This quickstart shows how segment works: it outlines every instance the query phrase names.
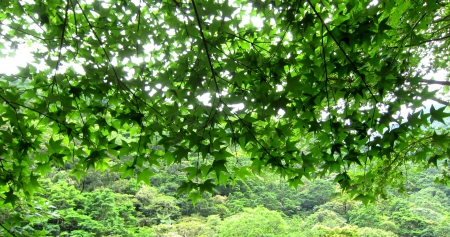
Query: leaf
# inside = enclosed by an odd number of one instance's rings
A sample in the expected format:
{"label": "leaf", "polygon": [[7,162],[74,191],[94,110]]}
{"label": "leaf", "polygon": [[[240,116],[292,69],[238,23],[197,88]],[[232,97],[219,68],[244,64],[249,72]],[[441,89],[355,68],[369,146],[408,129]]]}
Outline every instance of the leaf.
{"label": "leaf", "polygon": [[217,161],[218,160],[226,160],[226,158],[231,157],[234,155],[227,151],[227,148],[222,148],[222,149],[218,151],[220,152],[214,153],[214,156]]}
{"label": "leaf", "polygon": [[362,166],[362,164],[359,158],[359,154],[360,155],[362,154],[356,153],[356,152],[352,150],[353,151],[350,151],[346,156],[345,155],[343,159],[350,162],[353,162],[361,166]]}
{"label": "leaf", "polygon": [[147,168],[143,170],[142,171],[137,173],[137,181],[138,183],[142,181],[148,185],[150,185],[150,177],[154,175],[154,173]]}
{"label": "leaf", "polygon": [[205,183],[199,184],[199,189],[201,194],[202,193],[206,191],[209,192],[214,195],[214,190],[213,190],[216,186],[213,182],[213,180],[211,179],[209,179],[204,182]]}
{"label": "leaf", "polygon": [[209,172],[210,168],[211,170],[211,165],[202,165],[200,168],[201,173],[205,178]]}
{"label": "leaf", "polygon": [[38,179],[41,177],[37,175],[36,176],[32,174],[29,178],[29,182],[28,183],[24,185],[24,189],[28,194],[29,195],[33,195],[35,191],[39,190],[40,186],[41,187],[38,181]]}
{"label": "leaf", "polygon": [[47,163],[38,163],[38,165],[35,170],[35,172],[39,172],[41,175],[42,176],[43,176],[52,171],[51,167],[50,162],[45,162]]}
{"label": "leaf", "polygon": [[386,18],[384,19],[379,23],[378,32],[381,33],[387,30],[391,30],[393,28],[387,24],[389,18]]}
{"label": "leaf", "polygon": [[40,186],[39,181],[38,183],[38,178],[39,180],[40,176],[34,175],[30,175],[30,182],[35,188],[39,188]]}
{"label": "leaf", "polygon": [[103,172],[110,167],[109,163],[107,163],[111,160],[108,158],[103,158],[96,162],[96,169],[97,169]]}
{"label": "leaf", "polygon": [[82,176],[86,175],[87,173],[84,171],[77,168],[76,168],[72,170],[71,173],[71,174],[75,176],[78,181],[80,181]]}
{"label": "leaf", "polygon": [[427,123],[426,116],[425,117],[422,110],[419,111],[408,115],[408,123],[412,126],[419,126]]}
{"label": "leaf", "polygon": [[198,192],[193,192],[189,194],[188,199],[188,200],[192,200],[192,202],[194,206],[195,208],[195,206],[197,202],[197,201],[201,199],[201,194]]}
{"label": "leaf", "polygon": [[240,168],[235,168],[235,171],[234,176],[240,178],[242,180],[244,180],[246,176],[250,176],[252,175],[250,171],[249,172],[248,167],[245,166]]}
{"label": "leaf", "polygon": [[167,162],[167,166],[169,166],[175,161],[175,157],[174,156],[171,152],[166,152],[163,157],[166,161]]}
{"label": "leaf", "polygon": [[433,1],[426,1],[426,7],[425,7],[428,12],[432,12],[441,7],[439,5],[437,2]]}
{"label": "leaf", "polygon": [[61,145],[62,141],[63,140],[60,140],[54,141],[53,138],[50,138],[49,143],[49,148],[55,153],[57,153],[64,149],[65,148]]}
{"label": "leaf", "polygon": [[210,169],[209,172],[214,171],[216,174],[218,180],[221,173],[222,172],[227,173],[228,171],[226,167],[225,168],[226,160],[215,160],[212,164]]}
{"label": "leaf", "polygon": [[134,173],[135,169],[134,165],[130,164],[125,164],[121,166],[118,171],[122,173],[122,178],[130,177],[134,177]]}
{"label": "leaf", "polygon": [[92,151],[89,155],[85,160],[86,166],[88,170],[91,166],[94,168],[95,168],[96,162],[97,162],[101,159],[100,152],[98,151]]}
{"label": "leaf", "polygon": [[16,195],[15,195],[13,190],[10,188],[8,192],[4,193],[4,194],[6,197],[4,201],[4,205],[10,203],[11,203],[12,206],[15,206],[16,202],[20,201],[20,198]]}
{"label": "leaf", "polygon": [[181,195],[183,193],[189,194],[191,191],[197,188],[197,184],[193,183],[193,182],[189,180],[187,181],[183,181],[177,190],[177,195]]}
{"label": "leaf", "polygon": [[435,109],[435,104],[431,105],[430,112],[431,118],[431,122],[435,121],[435,120],[440,122],[444,124],[446,124],[444,120],[446,118],[450,117],[450,113],[445,113],[444,111],[446,107],[444,106],[438,109]]}
{"label": "leaf", "polygon": [[375,202],[376,200],[375,196],[369,195],[360,194],[354,198],[354,200],[361,201],[365,204],[363,205],[368,205],[369,202]]}
{"label": "leaf", "polygon": [[230,176],[224,173],[220,173],[219,177],[218,178],[218,183],[224,185],[222,186],[226,186],[230,178]]}
{"label": "leaf", "polygon": [[297,176],[295,177],[294,177],[288,180],[289,186],[294,188],[297,189],[299,185],[303,185],[304,184],[301,180],[301,176]]}
{"label": "leaf", "polygon": [[441,147],[445,149],[448,147],[449,147],[450,139],[450,138],[449,134],[443,134],[439,135],[435,132],[434,131],[432,138],[433,142],[437,144]]}
{"label": "leaf", "polygon": [[440,160],[444,158],[442,155],[437,155],[437,154],[429,158],[428,163],[428,164],[432,164],[436,167],[438,167],[438,160]]}
{"label": "leaf", "polygon": [[191,180],[195,178],[199,174],[201,174],[201,170],[200,170],[195,167],[187,167],[181,170],[185,171],[189,173],[188,179]]}
{"label": "leaf", "polygon": [[[341,171],[341,167],[339,163],[340,162],[332,162],[332,165],[331,163],[329,172],[331,173],[335,172],[340,173]],[[358,160],[359,162],[359,159]]]}

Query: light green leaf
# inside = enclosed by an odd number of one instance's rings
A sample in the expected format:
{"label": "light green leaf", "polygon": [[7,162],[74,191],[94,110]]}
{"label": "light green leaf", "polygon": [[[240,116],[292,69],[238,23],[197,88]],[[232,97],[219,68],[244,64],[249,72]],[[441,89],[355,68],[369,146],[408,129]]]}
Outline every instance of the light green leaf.
{"label": "light green leaf", "polygon": [[147,168],[143,170],[142,171],[137,173],[137,181],[138,183],[142,181],[148,185],[150,185],[150,177],[154,175],[154,173],[152,172]]}

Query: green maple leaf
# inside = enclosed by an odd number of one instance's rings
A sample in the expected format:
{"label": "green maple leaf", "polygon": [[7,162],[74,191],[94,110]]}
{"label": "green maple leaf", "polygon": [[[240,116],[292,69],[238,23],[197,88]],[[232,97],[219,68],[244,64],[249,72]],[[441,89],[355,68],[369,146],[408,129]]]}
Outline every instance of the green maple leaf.
{"label": "green maple leaf", "polygon": [[450,144],[450,136],[447,134],[443,134],[439,135],[435,132],[434,131],[432,138],[434,143],[438,144],[440,146],[445,149],[446,147],[447,149],[449,142]]}
{"label": "green maple leaf", "polygon": [[192,200],[194,207],[195,207],[197,201],[201,199],[202,197],[201,198],[201,193],[196,191],[197,192],[193,192],[188,195],[188,200]]}
{"label": "green maple leaf", "polygon": [[62,141],[63,140],[56,140],[58,141],[53,140],[53,136],[51,139],[50,137],[49,144],[49,148],[55,153],[57,153],[64,149],[64,146],[61,145]]}
{"label": "green maple leaf", "polygon": [[40,186],[39,181],[38,183],[38,178],[39,180],[40,176],[34,175],[30,175],[30,182],[34,187],[39,188]]}
{"label": "green maple leaf", "polygon": [[350,162],[353,162],[361,166],[362,164],[359,158],[359,156],[362,154],[357,153],[353,150],[351,150],[343,159]]}
{"label": "green maple leaf", "polygon": [[212,193],[210,194],[214,194],[214,193],[213,189],[217,186],[213,183],[213,180],[211,179],[209,179],[204,182],[205,183],[199,184],[199,189],[201,194],[202,193],[206,191]]}
{"label": "green maple leaf", "polygon": [[289,186],[294,188],[297,189],[299,185],[303,185],[304,184],[301,179],[301,176],[298,176],[294,177],[290,179],[288,179]]}
{"label": "green maple leaf", "polygon": [[24,184],[24,190],[27,195],[31,195],[40,188],[40,184],[39,184],[38,180],[40,177],[41,176],[30,175],[29,180],[28,182]]}
{"label": "green maple leaf", "polygon": [[427,116],[424,115],[422,110],[419,111],[414,113],[409,114],[407,120],[408,118],[408,123],[412,126],[419,126],[427,123]]}
{"label": "green maple leaf", "polygon": [[428,164],[432,164],[436,167],[438,167],[438,160],[440,160],[444,158],[444,156],[436,154],[434,155],[428,159]]}
{"label": "green maple leaf", "polygon": [[235,174],[234,172],[235,177],[239,177],[242,180],[244,180],[246,176],[250,176],[252,175],[250,171],[249,172],[248,167],[244,167],[246,166],[239,168],[235,168]]}
{"label": "green maple leaf", "polygon": [[13,190],[10,188],[11,189],[7,192],[3,194],[6,196],[6,197],[4,201],[4,205],[5,204],[11,203],[12,206],[15,206],[16,202],[20,201],[20,198],[16,195],[15,195]]}
{"label": "green maple leaf", "polygon": [[375,202],[376,200],[377,199],[373,196],[371,195],[367,195],[361,194],[357,196],[354,199],[354,200],[361,201],[366,205],[370,202]]}
{"label": "green maple leaf", "polygon": [[203,176],[207,177],[206,176],[209,172],[210,168],[211,170],[211,165],[205,165],[207,164],[203,165],[200,167],[200,170],[203,175]]}
{"label": "green maple leaf", "polygon": [[440,122],[444,124],[446,124],[444,120],[446,118],[450,117],[450,113],[448,113],[444,112],[444,111],[446,107],[444,106],[436,110],[433,104],[430,109],[431,121],[431,122],[435,121],[435,120]]}
{"label": "green maple leaf", "polygon": [[[340,166],[339,162],[335,161],[336,162],[331,162],[329,169],[330,173],[333,173],[334,171],[338,173],[341,171],[341,164]],[[359,162],[359,158],[358,161],[355,162]]]}
{"label": "green maple leaf", "polygon": [[119,172],[123,173],[122,174],[121,178],[122,177],[123,178],[129,177],[133,177],[134,175],[135,168],[134,165],[130,164],[126,164],[122,165],[119,169]]}
{"label": "green maple leaf", "polygon": [[220,173],[223,172],[228,172],[227,168],[225,167],[226,161],[227,160],[215,160],[211,166],[209,172],[214,171],[216,173],[217,179],[219,179]]}
{"label": "green maple leaf", "polygon": [[50,162],[46,162],[44,163],[39,163],[35,170],[35,172],[39,172],[43,176],[48,173],[52,171]]}
{"label": "green maple leaf", "polygon": [[177,190],[177,195],[181,195],[182,193],[186,193],[186,194],[191,192],[192,190],[196,189],[198,185],[189,180],[187,181],[183,181]]}
{"label": "green maple leaf", "polygon": [[137,173],[137,182],[140,183],[138,182],[142,181],[148,185],[150,185],[150,177],[154,175],[154,173],[147,168],[143,170],[142,171]]}
{"label": "green maple leaf", "polygon": [[308,130],[310,132],[318,132],[320,129],[320,123],[319,123],[315,120],[314,120],[309,123],[310,127]]}
{"label": "green maple leaf", "polygon": [[230,176],[224,173],[220,173],[217,181],[219,181],[217,182],[225,186],[226,186],[228,181],[229,181],[230,177]]}
{"label": "green maple leaf", "polygon": [[82,177],[83,176],[87,174],[85,171],[78,168],[76,168],[72,170],[71,173],[71,174],[75,176],[78,181],[80,181]]}
{"label": "green maple leaf", "polygon": [[199,174],[200,174],[201,170],[200,170],[195,167],[187,167],[181,170],[185,171],[189,173],[188,179],[191,180],[195,178]]}
{"label": "green maple leaf", "polygon": [[187,157],[189,153],[189,150],[181,146],[177,147],[177,148],[174,153],[173,153],[175,157],[176,157],[174,162],[179,163],[181,163],[182,159]]}
{"label": "green maple leaf", "polygon": [[170,166],[173,162],[174,164],[175,159],[174,154],[171,152],[166,152],[163,157],[164,159],[165,161],[166,159],[167,166]]}

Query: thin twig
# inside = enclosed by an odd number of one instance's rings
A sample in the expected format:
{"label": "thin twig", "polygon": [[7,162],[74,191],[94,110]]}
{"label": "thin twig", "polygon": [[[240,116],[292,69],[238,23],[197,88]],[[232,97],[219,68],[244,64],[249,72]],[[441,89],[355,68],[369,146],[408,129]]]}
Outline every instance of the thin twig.
{"label": "thin twig", "polygon": [[450,81],[440,81],[432,80],[422,79],[418,82],[426,83],[427,84],[442,85],[446,86],[450,86]]}
{"label": "thin twig", "polygon": [[62,52],[62,48],[64,41],[65,33],[66,31],[68,18],[69,2],[68,2],[65,9],[65,16],[63,25],[63,29],[61,35],[59,47],[58,58],[56,65],[55,71],[53,77],[52,87],[51,91],[53,94],[54,87],[56,84],[56,76],[61,60]]}
{"label": "thin twig", "polygon": [[194,0],[192,0],[192,4],[196,15],[198,25],[200,29],[200,32],[205,49],[209,64],[210,69],[212,73],[212,77],[215,83],[216,87],[216,92],[218,93],[220,92],[219,89],[217,81],[215,76],[216,74],[213,67],[211,59],[211,55],[210,55],[206,40],[204,35],[200,17]]}
{"label": "thin twig", "polygon": [[16,235],[9,230],[2,224],[0,222],[0,226],[5,230],[11,235],[15,237]]}
{"label": "thin twig", "polygon": [[345,56],[354,69],[356,73],[362,80],[366,87],[370,93],[373,99],[377,104],[378,102],[372,91],[367,83],[365,79],[365,76],[363,76],[356,66],[345,51],[337,40],[327,26],[322,18],[318,13],[313,5],[310,0],[307,1],[317,16],[325,27],[327,31],[335,42],[341,51]]}

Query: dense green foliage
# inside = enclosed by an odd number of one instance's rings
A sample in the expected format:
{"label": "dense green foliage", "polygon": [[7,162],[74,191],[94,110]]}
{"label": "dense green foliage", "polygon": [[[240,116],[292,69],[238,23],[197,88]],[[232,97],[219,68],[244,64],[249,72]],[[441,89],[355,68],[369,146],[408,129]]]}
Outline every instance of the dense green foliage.
{"label": "dense green foliage", "polygon": [[[446,123],[450,120],[447,81],[424,78],[429,73],[448,68],[450,3],[438,0],[387,0],[376,2],[365,0],[256,0],[252,1],[174,0],[143,1],[139,0],[56,0],[52,1],[0,0],[0,54],[10,57],[20,48],[29,47],[31,57],[14,73],[0,74],[0,207],[10,211],[3,229],[22,231],[44,229],[53,233],[70,233],[74,235],[123,235],[135,233],[135,221],[143,232],[170,233],[175,230],[181,235],[201,230],[217,233],[238,229],[249,216],[262,223],[264,216],[271,216],[273,226],[244,223],[255,228],[249,237],[260,231],[278,234],[292,227],[289,218],[330,203],[330,195],[337,191],[335,187],[320,179],[306,186],[312,191],[297,192],[306,179],[327,178],[337,183],[348,199],[367,203],[388,195],[393,186],[403,193],[408,187],[411,169],[438,168],[437,182],[445,184],[449,181],[450,137]],[[436,231],[446,232],[443,222],[447,216],[437,205],[448,204],[427,201],[442,193],[421,189],[428,198],[417,198],[417,208],[404,208],[404,203],[395,204],[386,221],[378,208],[353,216],[344,204],[344,213],[319,208],[303,220],[301,227],[325,234],[406,235],[427,235]],[[271,171],[282,181],[279,186],[284,191],[277,195],[264,185],[258,190],[257,176]],[[34,215],[36,203],[51,225]],[[185,194],[196,206],[176,198]],[[368,217],[380,215],[379,222],[371,222]],[[55,219],[55,207],[64,220]],[[152,187],[141,185],[155,178]],[[103,175],[91,175],[98,171],[108,171]],[[383,227],[387,232],[373,230]]]}
{"label": "dense green foliage", "polygon": [[403,237],[450,236],[450,187],[433,184],[434,179],[438,176],[435,169],[417,174],[411,174],[408,187],[409,197],[391,191],[391,198],[374,204],[365,205],[350,199],[348,195],[338,195],[338,186],[330,180],[318,179],[312,182],[305,180],[305,184],[296,189],[291,188],[274,176],[254,177],[237,182],[235,186],[218,186],[213,195],[206,192],[194,207],[186,195],[176,198],[175,188],[186,178],[185,173],[172,170],[155,170],[155,175],[151,177],[152,186],[137,183],[135,179],[120,179],[120,173],[89,172],[80,186],[65,170],[53,171],[42,181],[43,192],[35,196],[42,198],[42,202],[34,203],[32,209],[24,216],[20,205],[11,212],[6,206],[0,208],[1,222],[13,226],[10,233],[0,230],[0,235],[5,236],[12,233],[16,236],[131,236],[185,237],[202,236],[206,237],[259,236],[284,237],[288,236],[297,237],[326,236]]}
{"label": "dense green foliage", "polygon": [[[180,188],[180,192],[190,193],[195,201],[202,192],[249,174],[248,170],[258,173],[265,168],[271,168],[296,187],[304,177],[335,173],[340,186],[364,201],[372,200],[374,195],[385,194],[384,186],[404,183],[404,163],[408,161],[425,166],[437,163],[448,155],[449,133],[429,125],[434,121],[443,123],[450,114],[434,105],[428,113],[422,110],[422,102],[428,99],[445,102],[427,87],[431,84],[445,85],[449,83],[422,79],[424,74],[448,66],[448,37],[449,3],[437,1],[381,1],[377,4],[359,0],[337,1],[202,1],[77,1],[46,1],[2,0],[0,14],[2,38],[0,49],[6,54],[13,54],[15,48],[33,45],[33,59],[16,73],[0,76],[0,144],[2,193],[8,203],[15,204],[20,190],[29,196],[35,191],[38,177],[48,172],[52,166],[71,166],[73,174],[79,178],[90,168],[123,172],[124,177],[137,175],[138,180],[146,181],[151,174],[147,166],[180,163],[190,155],[197,156],[198,161],[193,167],[186,167],[190,177]],[[239,148],[253,160],[243,167],[234,159]],[[397,115],[402,105],[413,110],[406,118]],[[432,55],[430,65],[418,67],[424,55]],[[447,178],[447,162],[443,174]]]}

